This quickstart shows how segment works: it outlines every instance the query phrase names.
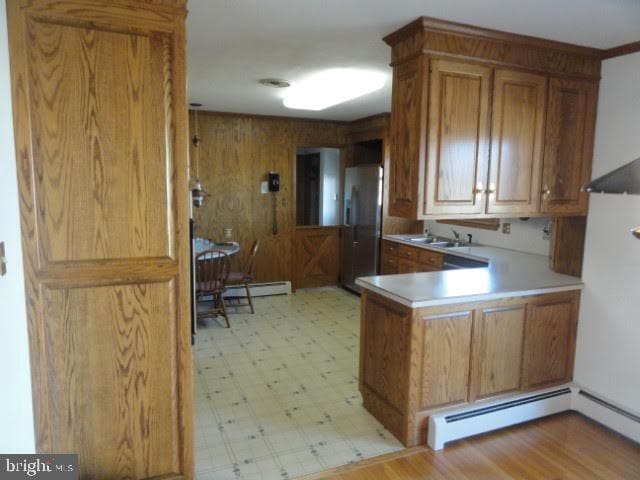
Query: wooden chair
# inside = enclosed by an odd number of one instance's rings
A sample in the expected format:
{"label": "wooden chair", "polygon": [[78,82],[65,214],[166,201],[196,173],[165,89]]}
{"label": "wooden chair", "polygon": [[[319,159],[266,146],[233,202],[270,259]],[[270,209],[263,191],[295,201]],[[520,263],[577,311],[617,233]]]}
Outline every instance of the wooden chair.
{"label": "wooden chair", "polygon": [[[196,256],[196,299],[197,319],[221,315],[225,320],[228,329],[230,326],[223,295],[226,290],[226,285],[230,272],[230,264],[229,259],[226,253],[222,251],[213,249],[204,251]],[[203,298],[208,296],[213,296],[213,307],[201,311],[198,307],[198,303],[204,304]]]}
{"label": "wooden chair", "polygon": [[[244,271],[240,272],[230,272],[227,283],[229,285],[244,285],[245,289],[246,295],[235,295],[226,297],[229,299],[234,299],[238,302],[236,306],[246,306],[250,307],[251,313],[254,314],[255,312],[250,291],[249,284],[255,280],[255,261],[259,247],[259,243],[257,239],[252,246],[249,257],[245,265]],[[244,298],[248,299],[244,304],[239,300]]]}

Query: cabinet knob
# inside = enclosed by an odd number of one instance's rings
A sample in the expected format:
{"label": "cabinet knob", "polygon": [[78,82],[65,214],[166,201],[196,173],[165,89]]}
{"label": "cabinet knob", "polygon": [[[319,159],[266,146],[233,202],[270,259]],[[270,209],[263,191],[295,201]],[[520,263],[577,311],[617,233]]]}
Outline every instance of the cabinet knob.
{"label": "cabinet knob", "polygon": [[494,189],[488,189],[484,192],[489,195],[496,193],[495,192],[497,191]]}
{"label": "cabinet knob", "polygon": [[542,193],[544,197],[549,197],[547,196],[551,195],[551,191],[547,185],[544,185],[542,192]]}
{"label": "cabinet knob", "polygon": [[478,188],[474,189],[473,193],[477,195],[480,195],[484,193],[485,191],[481,188]]}

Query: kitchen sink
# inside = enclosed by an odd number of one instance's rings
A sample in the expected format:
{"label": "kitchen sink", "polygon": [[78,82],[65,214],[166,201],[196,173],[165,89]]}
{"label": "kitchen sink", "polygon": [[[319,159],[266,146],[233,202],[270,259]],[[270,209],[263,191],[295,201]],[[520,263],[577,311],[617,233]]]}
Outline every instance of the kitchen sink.
{"label": "kitchen sink", "polygon": [[411,238],[410,241],[412,242],[419,243],[441,248],[450,248],[468,246],[470,243],[460,241],[456,241],[444,238],[434,237],[421,237],[419,238]]}

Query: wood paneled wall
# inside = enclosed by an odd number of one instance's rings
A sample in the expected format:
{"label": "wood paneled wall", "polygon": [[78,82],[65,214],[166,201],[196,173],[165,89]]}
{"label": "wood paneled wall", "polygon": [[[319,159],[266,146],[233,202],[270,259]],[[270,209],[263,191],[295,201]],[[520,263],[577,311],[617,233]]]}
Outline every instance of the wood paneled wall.
{"label": "wood paneled wall", "polygon": [[[296,148],[304,146],[345,146],[347,123],[208,112],[200,111],[198,115],[200,146],[199,175],[204,189],[212,194],[200,209],[194,209],[197,235],[222,241],[224,228],[233,228],[233,239],[240,242],[242,261],[254,240],[260,240],[260,248],[256,264],[257,282],[292,280],[293,256],[292,244],[295,233],[295,191],[294,187]],[[260,194],[260,183],[265,180],[269,171],[279,172],[281,189],[277,196],[278,235],[272,233],[272,194]],[[194,133],[194,112],[190,112],[190,130]],[[192,145],[190,162],[194,163],[194,149]]]}
{"label": "wood paneled wall", "polygon": [[[293,246],[295,239],[295,153],[297,147],[312,146],[325,146],[342,147],[347,162],[352,151],[351,142],[382,138],[384,142],[384,164],[388,168],[389,156],[388,127],[390,115],[386,114],[350,122],[340,122],[199,111],[198,116],[200,143],[199,176],[204,188],[211,194],[202,207],[194,210],[197,235],[222,241],[224,228],[233,228],[233,239],[240,242],[242,252],[237,261],[241,264],[255,239],[261,241],[256,270],[258,282],[290,280],[294,277]],[[383,233],[416,233],[421,231],[422,223],[389,216],[387,210],[388,184],[385,180]],[[278,220],[279,234],[272,235],[272,194],[260,194],[260,185],[270,170],[281,174],[281,190],[277,195]],[[190,131],[194,134],[194,111],[190,115]],[[191,145],[191,162],[194,169],[194,147]]]}

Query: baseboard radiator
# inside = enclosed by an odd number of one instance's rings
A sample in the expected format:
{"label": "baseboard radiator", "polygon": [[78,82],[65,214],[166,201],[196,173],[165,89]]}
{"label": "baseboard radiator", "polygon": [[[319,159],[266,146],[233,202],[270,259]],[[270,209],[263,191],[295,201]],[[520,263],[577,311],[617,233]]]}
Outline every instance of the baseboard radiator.
{"label": "baseboard radiator", "polygon": [[512,397],[507,400],[492,402],[482,402],[471,407],[437,413],[430,416],[428,431],[428,445],[435,450],[443,449],[445,443],[524,422],[568,410],[571,405],[572,391],[568,386],[564,387],[540,391],[531,394]]}
{"label": "baseboard radiator", "polygon": [[[289,295],[292,291],[290,281],[284,281],[280,282],[250,284],[249,286],[252,297],[258,297],[276,295]],[[246,294],[244,285],[234,285],[232,286],[227,286],[227,291],[222,295],[225,297],[229,297],[242,296]]]}
{"label": "baseboard radiator", "polygon": [[640,416],[584,390],[573,384],[567,384],[561,386],[499,400],[482,402],[469,406],[434,413],[429,417],[428,436],[428,444],[434,451],[444,448],[445,443],[529,421],[565,411],[574,410],[635,441],[640,443]]}

